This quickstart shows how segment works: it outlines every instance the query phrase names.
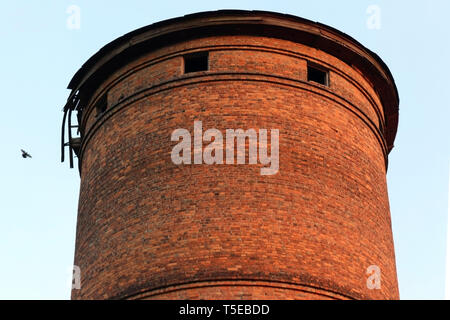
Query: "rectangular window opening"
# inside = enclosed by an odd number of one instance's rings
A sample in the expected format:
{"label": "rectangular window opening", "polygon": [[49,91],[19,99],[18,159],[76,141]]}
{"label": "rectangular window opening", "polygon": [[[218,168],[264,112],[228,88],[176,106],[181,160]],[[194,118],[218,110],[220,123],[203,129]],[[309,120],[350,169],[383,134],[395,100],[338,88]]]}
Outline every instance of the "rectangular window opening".
{"label": "rectangular window opening", "polygon": [[184,72],[187,73],[202,71],[207,71],[208,69],[208,52],[198,52],[200,53],[195,53],[184,56]]}
{"label": "rectangular window opening", "polygon": [[323,68],[308,64],[307,73],[307,77],[308,81],[310,81],[318,83],[325,86],[329,86],[329,72]]}
{"label": "rectangular window opening", "polygon": [[99,116],[105,112],[107,108],[107,94],[103,94],[101,98],[97,101],[95,107],[96,111],[96,115],[97,117]]}

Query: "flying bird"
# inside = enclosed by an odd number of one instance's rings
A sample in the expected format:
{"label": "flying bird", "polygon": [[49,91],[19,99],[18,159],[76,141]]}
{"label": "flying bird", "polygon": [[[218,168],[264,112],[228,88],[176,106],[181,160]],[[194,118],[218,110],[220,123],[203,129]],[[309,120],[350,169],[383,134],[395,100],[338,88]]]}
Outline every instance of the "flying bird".
{"label": "flying bird", "polygon": [[32,156],[28,153],[22,149],[21,150],[23,159],[24,158],[32,158]]}

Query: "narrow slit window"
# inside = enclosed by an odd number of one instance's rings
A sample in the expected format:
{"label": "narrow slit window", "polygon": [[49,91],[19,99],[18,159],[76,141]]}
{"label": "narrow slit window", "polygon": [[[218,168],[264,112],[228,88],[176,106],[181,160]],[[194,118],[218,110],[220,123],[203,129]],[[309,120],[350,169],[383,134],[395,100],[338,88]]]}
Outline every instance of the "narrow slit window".
{"label": "narrow slit window", "polygon": [[184,56],[184,72],[187,73],[202,71],[207,71],[208,69],[208,52],[202,52],[198,53],[191,54]]}
{"label": "narrow slit window", "polygon": [[107,107],[107,96],[105,93],[97,102],[95,107],[96,111],[96,115],[97,117],[104,113],[106,111]]}
{"label": "narrow slit window", "polygon": [[329,74],[326,70],[316,66],[308,65],[307,76],[309,81],[315,82],[325,86],[329,86]]}

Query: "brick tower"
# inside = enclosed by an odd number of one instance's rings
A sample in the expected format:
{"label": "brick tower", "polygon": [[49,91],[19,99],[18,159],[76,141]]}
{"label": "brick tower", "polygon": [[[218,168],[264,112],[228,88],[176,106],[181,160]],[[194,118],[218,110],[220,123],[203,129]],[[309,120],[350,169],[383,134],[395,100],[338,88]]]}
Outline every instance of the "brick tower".
{"label": "brick tower", "polygon": [[[228,10],[199,13],[159,22],[124,35],[104,47],[86,62],[69,83],[71,94],[65,107],[62,134],[62,157],[67,146],[71,167],[77,154],[81,180],[76,237],[75,263],[81,270],[81,289],[71,291],[74,299],[399,299],[386,176],[388,155],[393,146],[397,128],[399,98],[392,75],[380,58],[351,37],[328,26],[293,16],[269,12]],[[202,121],[202,133],[213,127],[224,134],[229,129],[279,130],[279,169],[275,174],[261,175],[262,162],[238,164],[174,163],[170,156],[177,143],[170,138],[175,129],[184,128],[194,136],[194,121]]]}

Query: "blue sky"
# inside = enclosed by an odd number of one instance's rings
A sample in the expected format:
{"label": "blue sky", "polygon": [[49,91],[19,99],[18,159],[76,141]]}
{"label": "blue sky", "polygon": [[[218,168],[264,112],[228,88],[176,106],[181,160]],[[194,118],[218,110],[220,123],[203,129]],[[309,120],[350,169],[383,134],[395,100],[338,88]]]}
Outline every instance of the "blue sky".
{"label": "blue sky", "polygon": [[[69,93],[66,87],[72,76],[84,62],[104,45],[127,32],[161,20],[199,11],[230,9],[268,10],[296,15],[332,26],[352,36],[380,56],[392,70],[400,95],[400,122],[395,147],[389,158],[388,183],[401,299],[442,299],[444,295],[445,262],[450,141],[450,88],[448,79],[450,50],[450,0],[419,1],[348,0],[344,1],[243,1],[162,1],[50,0],[34,1],[2,1],[0,13],[0,34],[2,42],[0,65],[0,137],[1,141],[0,178],[0,299],[69,299],[70,269],[73,261],[79,181],[78,171],[60,163],[60,140],[61,110]],[[368,29],[366,8],[376,4],[381,10],[381,29]],[[77,5],[81,10],[80,29],[71,30],[67,26],[67,7]],[[20,157],[20,148],[30,152],[34,158],[25,160]]]}

